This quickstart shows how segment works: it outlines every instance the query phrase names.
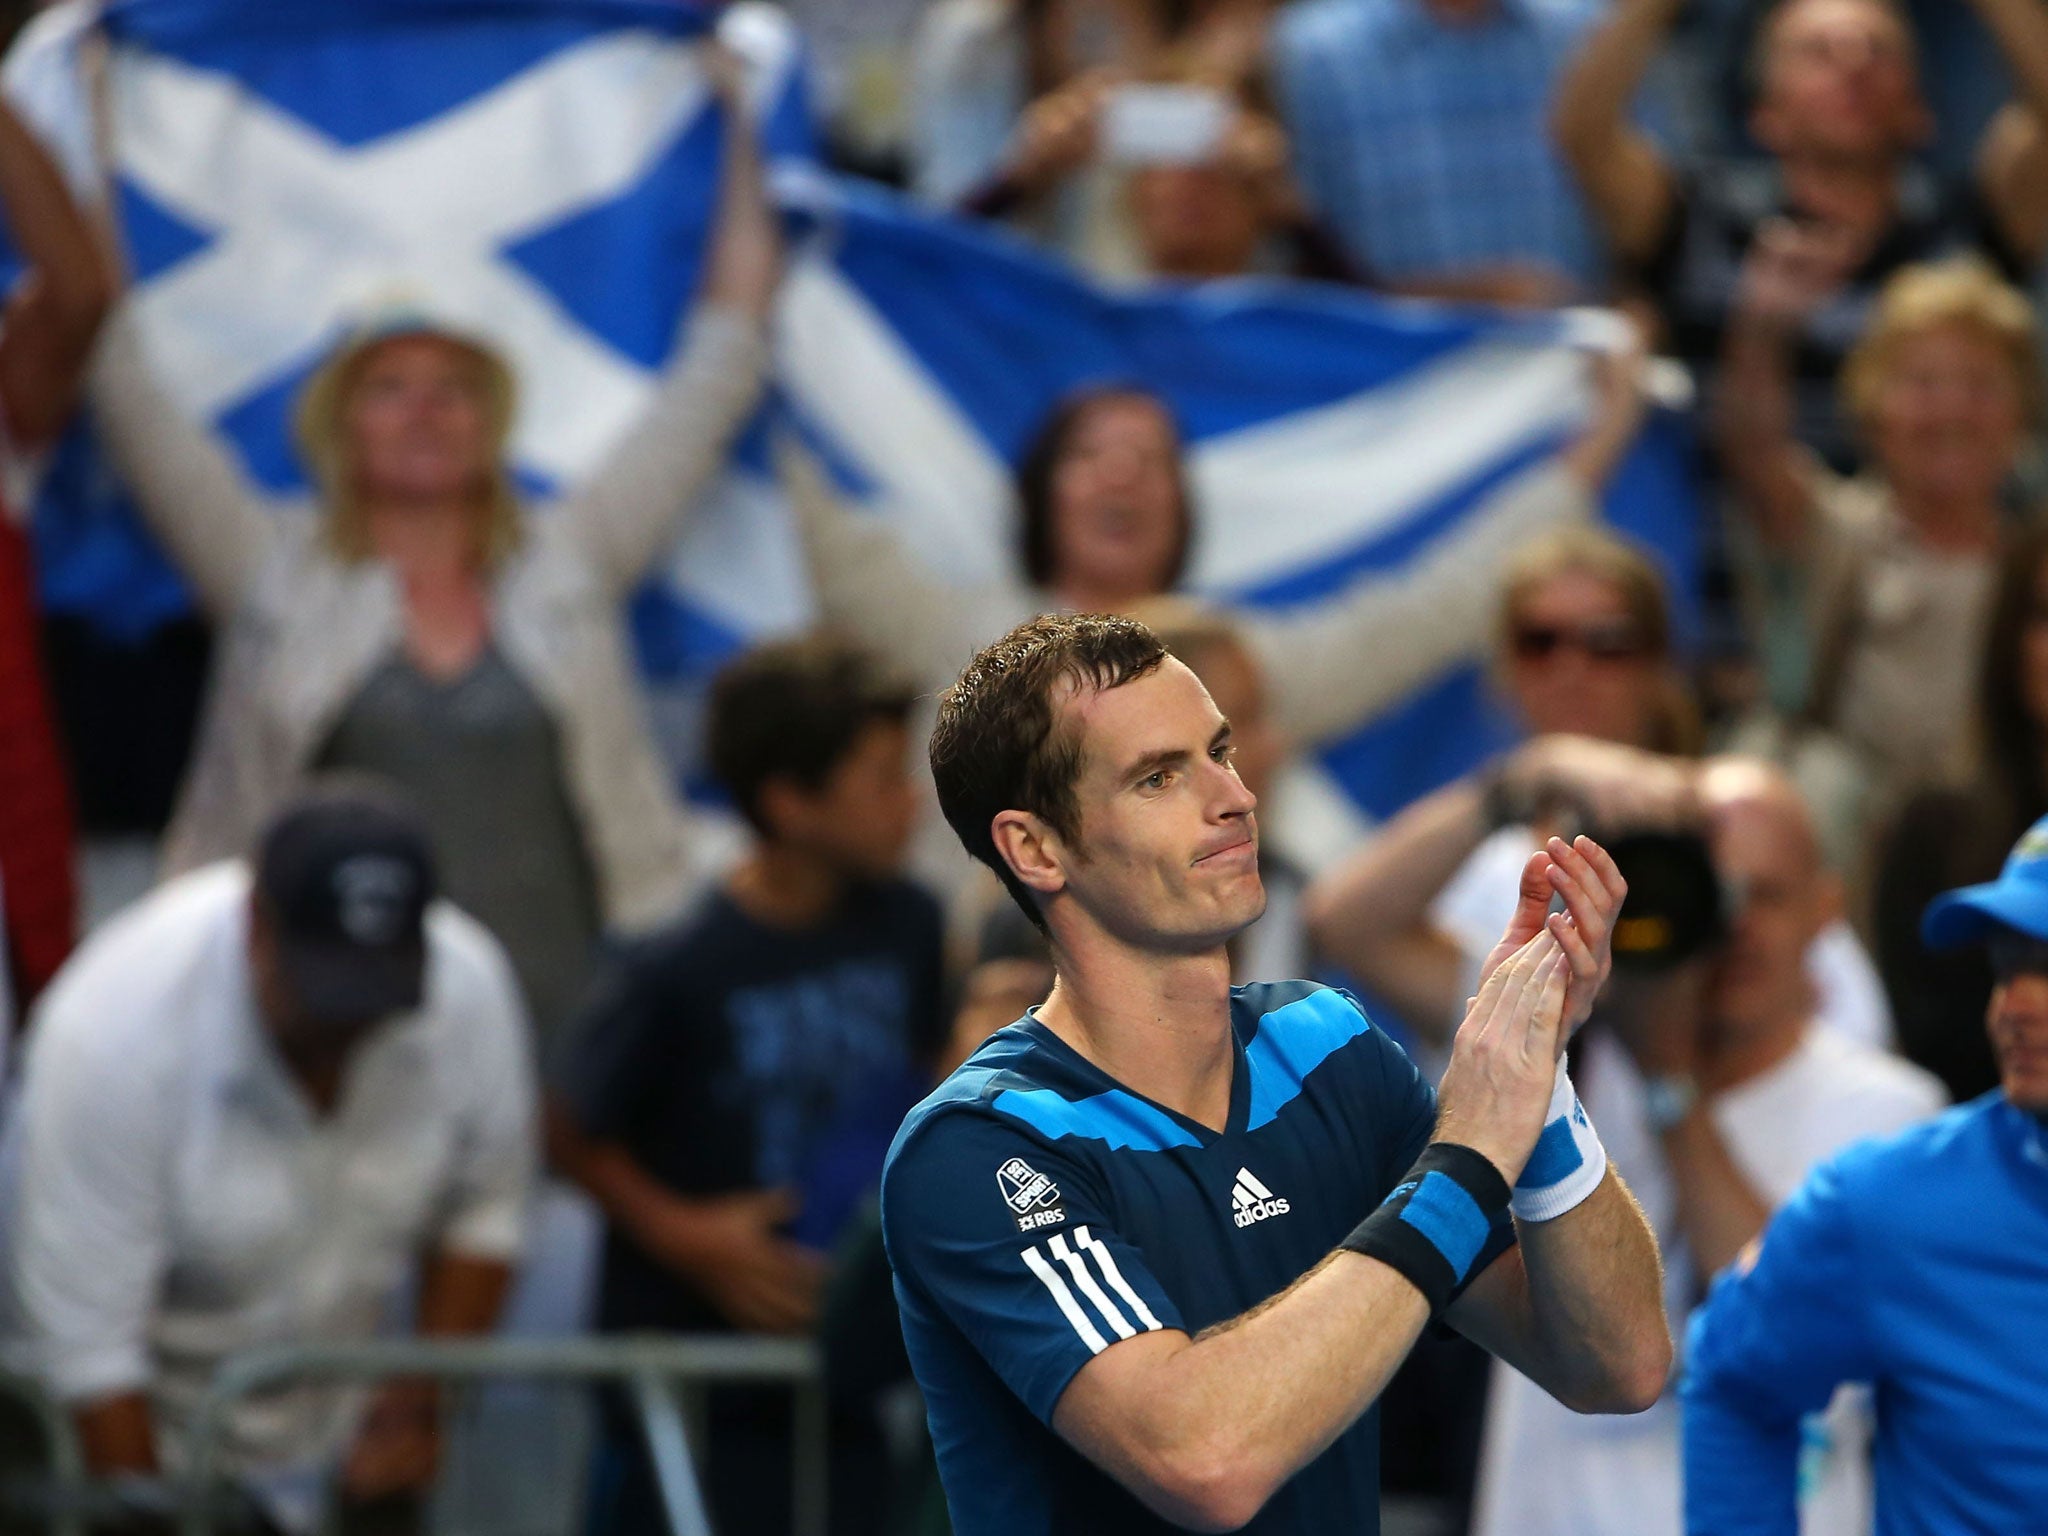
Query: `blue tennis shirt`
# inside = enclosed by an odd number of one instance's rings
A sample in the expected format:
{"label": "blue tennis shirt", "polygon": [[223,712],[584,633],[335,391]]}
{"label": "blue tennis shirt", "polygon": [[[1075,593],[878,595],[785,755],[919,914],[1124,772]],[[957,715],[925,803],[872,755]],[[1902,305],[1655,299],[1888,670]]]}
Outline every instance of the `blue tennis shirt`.
{"label": "blue tennis shirt", "polygon": [[1687,1531],[1694,1536],[1793,1536],[1801,1416],[1824,1406],[1839,1381],[1872,1382],[1878,1418],[1874,1454],[1876,1536],[2048,1532],[2048,1132],[1995,1092],[1897,1136],[1860,1143],[1819,1167],[1772,1221],[1754,1267],[1724,1274],[1693,1323],[1684,1396]]}
{"label": "blue tennis shirt", "polygon": [[[908,1351],[922,1391],[956,1536],[1130,1535],[1174,1530],[1057,1436],[1049,1425],[1064,1388],[1095,1354],[1141,1332],[1172,1328],[1194,1334],[1269,1299],[1313,1267],[1391,1192],[1431,1138],[1436,1096],[1404,1053],[1344,993],[1304,981],[1233,988],[1231,1007],[1235,1063],[1228,1123],[1220,1134],[1121,1087],[1030,1015],[999,1031],[903,1122],[883,1175],[882,1216]],[[1266,1536],[1378,1532],[1378,1408],[1373,1408],[1281,1489],[1246,1530]],[[1513,1242],[1513,1227],[1417,1195],[1411,1219],[1439,1222],[1438,1244],[1463,1255],[1467,1283]]]}

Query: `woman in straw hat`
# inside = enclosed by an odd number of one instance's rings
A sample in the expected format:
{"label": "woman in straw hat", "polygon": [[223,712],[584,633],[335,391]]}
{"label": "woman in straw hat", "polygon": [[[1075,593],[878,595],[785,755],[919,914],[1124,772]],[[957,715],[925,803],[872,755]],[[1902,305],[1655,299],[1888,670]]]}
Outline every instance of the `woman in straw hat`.
{"label": "woman in straw hat", "polygon": [[571,1006],[600,931],[645,929],[681,905],[689,872],[685,824],[637,699],[621,608],[722,462],[729,440],[757,402],[765,369],[764,325],[778,273],[779,244],[733,59],[712,48],[710,66],[726,126],[720,197],[703,287],[644,418],[575,493],[533,516],[514,487],[505,458],[516,387],[507,365],[483,342],[417,316],[368,328],[340,346],[305,388],[298,409],[299,440],[317,493],[309,516],[265,504],[223,447],[170,403],[152,373],[129,309],[111,324],[95,370],[94,399],[115,460],[222,635],[210,699],[166,850],[171,870],[243,852],[266,817],[311,770],[370,770],[396,781],[419,801],[435,834],[448,892],[504,940],[544,1034]]}

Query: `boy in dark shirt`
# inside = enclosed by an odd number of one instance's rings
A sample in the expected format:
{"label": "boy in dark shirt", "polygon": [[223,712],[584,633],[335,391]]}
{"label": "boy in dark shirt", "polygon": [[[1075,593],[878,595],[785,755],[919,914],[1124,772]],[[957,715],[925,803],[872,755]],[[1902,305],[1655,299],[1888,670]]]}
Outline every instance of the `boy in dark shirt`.
{"label": "boy in dark shirt", "polygon": [[[862,653],[829,638],[766,645],[734,662],[714,685],[708,724],[709,762],[757,836],[748,854],[689,918],[627,953],[603,976],[556,1072],[549,1141],[557,1164],[591,1193],[606,1216],[598,1324],[605,1330],[804,1332],[814,1324],[826,1253],[874,1186],[896,1125],[929,1085],[929,1060],[941,1033],[942,918],[935,900],[896,876],[916,814],[907,723],[913,697]],[[788,1529],[787,1406],[776,1393],[713,1392],[701,1460],[709,1509],[721,1534]],[[659,1521],[636,1446],[626,1461],[617,1530]]]}

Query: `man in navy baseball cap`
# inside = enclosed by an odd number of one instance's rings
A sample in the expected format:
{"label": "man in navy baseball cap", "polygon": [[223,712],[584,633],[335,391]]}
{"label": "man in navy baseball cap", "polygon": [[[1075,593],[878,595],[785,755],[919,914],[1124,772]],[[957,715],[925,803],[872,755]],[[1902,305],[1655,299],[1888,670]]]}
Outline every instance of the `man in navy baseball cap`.
{"label": "man in navy baseball cap", "polygon": [[[474,1334],[494,1326],[522,1243],[538,1142],[527,1024],[507,955],[483,927],[435,894],[426,832],[390,789],[359,777],[312,784],[269,820],[250,854],[176,875],[95,934],[41,999],[21,1089],[22,1154],[10,1171],[8,1245],[0,1298],[55,1399],[68,1410],[92,1473],[185,1476],[198,1406],[223,1359],[259,1344],[354,1341],[374,1334],[401,1279],[414,1275],[421,1331]],[[413,1527],[394,1513],[430,1486],[440,1452],[440,1408],[432,1382],[394,1381],[358,1416],[352,1391],[306,1382],[283,1396],[226,1405],[216,1419],[216,1471],[263,1504],[263,1529],[296,1530],[314,1516],[303,1490],[335,1488],[339,1529]]]}
{"label": "man in navy baseball cap", "polygon": [[307,792],[282,812],[265,831],[255,857],[252,936],[272,1022],[338,1029],[365,1026],[420,1006],[426,960],[425,915],[435,893],[436,873],[425,830],[406,804],[370,781],[338,780]]}

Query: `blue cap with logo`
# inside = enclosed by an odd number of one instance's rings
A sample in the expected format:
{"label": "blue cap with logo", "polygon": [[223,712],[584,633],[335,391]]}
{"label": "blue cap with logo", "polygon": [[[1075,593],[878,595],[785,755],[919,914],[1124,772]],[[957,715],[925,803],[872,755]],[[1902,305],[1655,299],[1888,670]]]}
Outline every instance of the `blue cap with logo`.
{"label": "blue cap with logo", "polygon": [[2034,939],[2048,941],[2048,816],[2031,825],[2016,843],[1996,881],[1949,890],[1929,904],[1921,923],[1922,940],[1932,949],[1949,948],[1985,938],[1995,927],[2007,927]]}

